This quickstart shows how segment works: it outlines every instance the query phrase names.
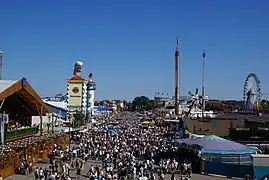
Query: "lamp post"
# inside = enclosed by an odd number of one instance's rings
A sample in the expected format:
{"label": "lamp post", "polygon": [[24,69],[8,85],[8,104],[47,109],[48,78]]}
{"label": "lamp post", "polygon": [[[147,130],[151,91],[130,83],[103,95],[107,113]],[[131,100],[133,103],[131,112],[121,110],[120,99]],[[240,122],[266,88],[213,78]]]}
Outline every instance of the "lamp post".
{"label": "lamp post", "polygon": [[[51,125],[53,122],[53,117],[52,113],[47,113],[46,115],[49,121],[47,125],[48,130],[47,134],[48,133],[49,135],[50,131],[49,132]],[[51,131],[52,133],[52,130]]]}
{"label": "lamp post", "polygon": [[1,152],[2,154],[4,152],[5,138],[5,128],[4,119],[4,115],[2,112],[0,115],[1,115],[0,120],[1,125],[0,123],[1,127],[1,142],[2,146],[1,149],[2,147]]}
{"label": "lamp post", "polygon": [[[68,144],[69,152],[71,147],[71,114],[69,114],[68,120],[69,120],[69,145]],[[70,112],[69,112],[70,113]]]}
{"label": "lamp post", "polygon": [[52,117],[52,125],[51,123],[52,127],[51,132],[54,133],[54,127],[55,115],[53,113],[51,119]]}
{"label": "lamp post", "polygon": [[1,138],[2,146],[1,153],[5,152],[4,151],[4,148],[6,144],[6,137],[7,139],[6,134],[7,136],[6,129],[8,127],[6,127],[8,123],[9,119],[8,115],[4,112],[0,114],[1,115],[0,119],[1,133]]}
{"label": "lamp post", "polygon": [[69,131],[68,129],[69,135],[69,148],[71,148],[71,122],[75,121],[74,120],[74,116],[73,111],[69,111],[68,113],[69,127]]}
{"label": "lamp post", "polygon": [[0,80],[2,80],[2,63],[3,53],[4,52],[0,51]]}
{"label": "lamp post", "polygon": [[[69,123],[68,138],[69,138],[68,143],[68,151],[70,159],[71,157],[71,151],[70,153],[71,149],[71,117],[72,119],[71,115],[72,115],[70,111],[69,112],[69,107],[68,109],[67,116]],[[68,176],[70,176],[70,170],[68,167]]]}

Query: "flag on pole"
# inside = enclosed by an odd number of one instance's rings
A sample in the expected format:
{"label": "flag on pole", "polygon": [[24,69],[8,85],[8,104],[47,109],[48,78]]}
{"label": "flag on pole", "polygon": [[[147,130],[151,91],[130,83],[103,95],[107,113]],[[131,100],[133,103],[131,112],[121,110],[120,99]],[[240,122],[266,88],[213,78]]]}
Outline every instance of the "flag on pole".
{"label": "flag on pole", "polygon": [[179,39],[177,37],[177,46],[179,43]]}

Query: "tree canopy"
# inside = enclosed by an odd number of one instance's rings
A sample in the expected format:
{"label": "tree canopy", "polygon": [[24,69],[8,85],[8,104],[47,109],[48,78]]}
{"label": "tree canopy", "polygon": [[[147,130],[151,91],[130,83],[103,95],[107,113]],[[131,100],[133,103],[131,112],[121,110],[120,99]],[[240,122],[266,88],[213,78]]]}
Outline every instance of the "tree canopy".
{"label": "tree canopy", "polygon": [[205,109],[208,110],[212,110],[218,112],[228,111],[228,112],[230,111],[239,110],[239,111],[244,109],[244,102],[242,101],[211,101],[209,100],[206,104]]}
{"label": "tree canopy", "polygon": [[82,127],[80,126],[84,125],[85,121],[85,117],[84,116],[81,112],[76,112],[78,113],[74,114],[74,121],[73,126],[76,127]]}
{"label": "tree canopy", "polygon": [[142,111],[140,110],[145,110],[147,111],[152,109],[153,108],[153,104],[151,100],[148,97],[144,96],[137,96],[139,97],[135,97],[132,103],[132,109],[135,110]]}
{"label": "tree canopy", "polygon": [[269,104],[267,100],[262,100],[261,103],[261,109],[263,113],[269,113]]}

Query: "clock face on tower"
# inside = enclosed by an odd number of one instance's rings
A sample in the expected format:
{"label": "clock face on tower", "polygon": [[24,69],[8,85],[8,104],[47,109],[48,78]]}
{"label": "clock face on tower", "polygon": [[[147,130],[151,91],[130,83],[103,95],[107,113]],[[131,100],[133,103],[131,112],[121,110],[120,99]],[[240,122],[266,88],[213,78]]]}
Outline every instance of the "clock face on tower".
{"label": "clock face on tower", "polygon": [[76,94],[79,92],[79,88],[78,87],[74,87],[72,90],[73,93]]}

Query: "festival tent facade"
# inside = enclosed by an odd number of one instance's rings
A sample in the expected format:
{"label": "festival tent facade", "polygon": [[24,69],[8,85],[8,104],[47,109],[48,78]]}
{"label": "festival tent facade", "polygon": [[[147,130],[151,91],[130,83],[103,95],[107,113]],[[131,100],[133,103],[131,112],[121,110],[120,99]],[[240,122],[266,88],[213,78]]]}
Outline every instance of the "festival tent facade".
{"label": "festival tent facade", "polygon": [[9,115],[9,119],[14,121],[19,122],[24,126],[31,126],[31,117],[34,116],[38,116],[42,117],[47,115],[47,113],[51,113],[51,111],[44,101],[41,98],[27,81],[25,77],[20,80],[0,80],[0,111],[5,113]]}
{"label": "festival tent facade", "polygon": [[259,150],[258,149],[252,148],[239,143],[222,138],[219,137],[214,135],[210,135],[199,138],[180,139],[175,141],[179,143],[185,143],[183,144],[198,146],[200,151],[201,151],[201,154],[239,154],[237,155],[244,154],[250,154],[255,153]]}

